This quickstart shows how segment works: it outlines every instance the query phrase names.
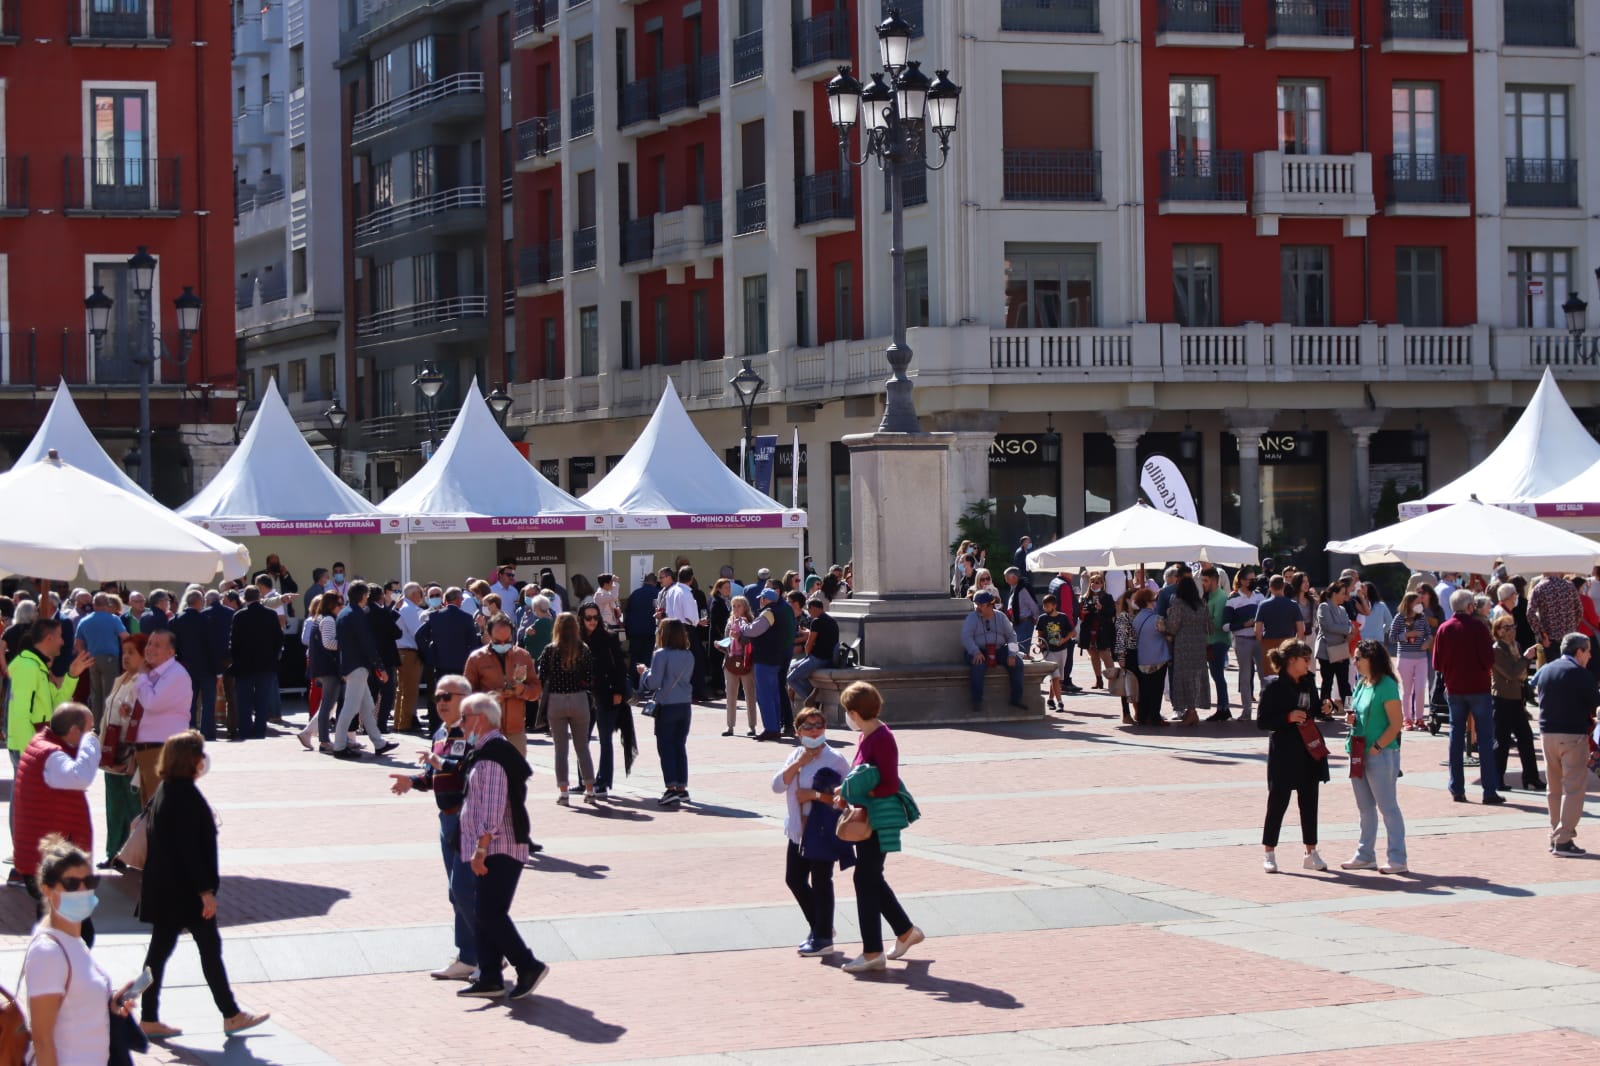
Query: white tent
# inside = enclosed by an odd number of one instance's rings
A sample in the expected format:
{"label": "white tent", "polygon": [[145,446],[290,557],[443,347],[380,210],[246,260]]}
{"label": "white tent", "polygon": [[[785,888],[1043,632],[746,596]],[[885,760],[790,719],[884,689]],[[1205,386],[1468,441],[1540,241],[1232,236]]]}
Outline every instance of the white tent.
{"label": "white tent", "polygon": [[66,384],[61,382],[43,421],[29,444],[15,459],[13,469],[44,459],[52,449],[66,462],[80,471],[148,500],[153,500],[105,451],[85,422],[72,399]]}
{"label": "white tent", "polygon": [[226,536],[271,536],[400,532],[399,520],[390,518],[393,528],[383,528],[385,517],[367,500],[337,477],[304,439],[273,382],[269,383],[255,419],[238,448],[208,485],[177,512],[184,517]]}
{"label": "white tent", "polygon": [[1600,543],[1508,509],[1484,504],[1474,499],[1347,540],[1327,543],[1327,552],[1358,555],[1363,564],[1399,562],[1418,570],[1487,573],[1501,560],[1512,573],[1563,572],[1586,572],[1600,560]]}
{"label": "white tent", "polygon": [[1035,571],[1054,571],[1066,569],[1088,569],[1158,567],[1174,561],[1197,561],[1236,566],[1258,563],[1258,549],[1241,540],[1140,503],[1038,549],[1027,555],[1028,569]]}
{"label": "white tent", "polygon": [[742,480],[706,443],[684,409],[670,378],[650,422],[617,466],[581,499],[586,508],[612,514],[609,549],[646,549],[667,542],[678,548],[761,548],[798,546],[802,541],[807,514],[798,508],[787,508]]}
{"label": "white tent", "polygon": [[42,460],[17,467],[0,476],[0,572],[64,581],[75,580],[81,567],[91,582],[134,579],[208,582],[220,572],[224,578],[236,578],[248,572],[250,560],[248,549],[198,527],[142,495],[118,487],[62,461],[54,452]]}
{"label": "white tent", "polygon": [[1522,415],[1501,444],[1478,466],[1419,500],[1400,504],[1400,517],[1409,518],[1477,497],[1493,505],[1532,501],[1563,485],[1600,461],[1600,446],[1570,409],[1548,368]]}

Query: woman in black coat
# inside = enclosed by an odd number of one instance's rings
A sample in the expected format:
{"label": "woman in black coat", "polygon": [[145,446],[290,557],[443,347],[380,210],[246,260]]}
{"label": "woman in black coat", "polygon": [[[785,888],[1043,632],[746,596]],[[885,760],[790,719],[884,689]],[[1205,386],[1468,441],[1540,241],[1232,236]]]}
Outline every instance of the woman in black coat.
{"label": "woman in black coat", "polygon": [[155,1038],[181,1035],[181,1031],[158,1021],[163,972],[182,932],[187,930],[195,941],[205,978],[224,1021],[225,1034],[243,1031],[267,1021],[269,1014],[241,1011],[233,996],[226,972],[216,918],[219,881],[216,825],[211,809],[195,783],[210,767],[201,733],[191,730],[167,738],[159,755],[157,774],[160,781],[148,809],[146,828],[148,847],[137,917],[154,927],[145,962],[154,980],[143,994],[141,1014],[144,1033]]}
{"label": "woman in black coat", "polygon": [[605,797],[613,786],[614,768],[613,733],[621,732],[625,771],[630,771],[637,748],[631,711],[627,701],[627,658],[616,634],[608,631],[602,623],[598,606],[591,601],[582,606],[579,617],[581,635],[591,654],[593,665],[594,720],[598,726],[600,746],[599,764],[593,784],[596,797]]}
{"label": "woman in black coat", "polygon": [[1269,795],[1262,841],[1264,849],[1263,866],[1267,873],[1278,872],[1275,851],[1291,794],[1297,794],[1303,842],[1306,850],[1303,868],[1322,872],[1328,867],[1318,853],[1317,809],[1320,784],[1329,781],[1329,767],[1325,744],[1320,758],[1311,756],[1299,724],[1328,717],[1327,706],[1319,698],[1312,670],[1313,650],[1303,641],[1296,640],[1285,643],[1267,654],[1278,675],[1264,685],[1258,706],[1257,728],[1272,732],[1269,747],[1268,772]]}

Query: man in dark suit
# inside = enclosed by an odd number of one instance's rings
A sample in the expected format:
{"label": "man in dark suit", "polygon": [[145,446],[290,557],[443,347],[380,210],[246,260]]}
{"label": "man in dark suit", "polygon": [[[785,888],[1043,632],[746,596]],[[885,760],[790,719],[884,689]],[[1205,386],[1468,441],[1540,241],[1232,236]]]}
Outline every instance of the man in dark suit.
{"label": "man in dark suit", "polygon": [[[629,595],[624,611],[624,629],[627,639],[631,666],[649,663],[653,652],[656,624],[655,606],[659,591],[659,581],[654,573],[646,573],[640,586]],[[630,670],[630,681],[636,671]]]}
{"label": "man in dark suit", "polygon": [[333,753],[336,758],[349,759],[360,758],[359,750],[350,746],[349,725],[359,715],[365,734],[374,746],[374,755],[381,755],[397,746],[397,742],[386,741],[374,715],[374,704],[369,680],[377,675],[391,676],[383,669],[367,606],[369,587],[363,581],[355,581],[344,587],[348,605],[337,615],[336,626],[340,672],[345,685],[343,703],[337,722]]}
{"label": "man in dark suit", "polygon": [[[198,709],[198,727],[207,741],[216,741],[215,705],[217,677],[221,669],[210,621],[203,613],[204,595],[197,590],[187,593],[184,600],[185,608],[171,623],[170,630],[174,636],[178,659],[190,676]],[[191,709],[191,722],[196,721],[194,709]]]}
{"label": "man in dark suit", "polygon": [[170,628],[170,612],[172,604],[171,593],[163,589],[155,589],[149,594],[147,609],[139,618],[139,632],[147,635],[156,631]]}
{"label": "man in dark suit", "polygon": [[278,671],[282,647],[282,630],[277,614],[262,604],[260,587],[250,584],[243,591],[244,608],[232,617],[229,648],[239,697],[239,728],[242,738],[265,738],[267,720],[280,716],[280,699]]}
{"label": "man in dark suit", "polygon": [[464,674],[467,657],[482,644],[472,616],[461,607],[463,593],[459,587],[451,587],[444,592],[444,606],[431,612],[417,631],[418,653],[437,678],[449,674]]}
{"label": "man in dark suit", "polygon": [[219,593],[213,590],[205,595],[206,607],[201,613],[207,625],[218,673],[221,677],[223,689],[219,717],[231,740],[239,740],[239,726],[237,712],[237,693],[236,682],[231,670],[230,639],[234,610],[227,605]]}
{"label": "man in dark suit", "polygon": [[380,728],[387,731],[396,696],[399,661],[399,652],[397,642],[401,635],[398,611],[391,605],[387,589],[372,585],[367,610],[369,626],[378,649],[378,655],[385,677],[381,682],[374,676],[369,679],[377,705],[377,718]]}

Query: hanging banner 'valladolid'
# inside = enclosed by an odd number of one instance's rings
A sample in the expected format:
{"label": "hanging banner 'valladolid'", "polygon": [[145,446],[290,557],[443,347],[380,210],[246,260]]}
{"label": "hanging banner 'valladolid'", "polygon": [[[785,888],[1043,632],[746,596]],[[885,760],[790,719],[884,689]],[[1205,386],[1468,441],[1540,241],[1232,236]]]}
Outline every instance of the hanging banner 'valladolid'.
{"label": "hanging banner 'valladolid'", "polygon": [[1171,460],[1161,455],[1152,455],[1143,462],[1140,486],[1153,505],[1164,512],[1191,522],[1198,522],[1197,512],[1192,495],[1182,474]]}

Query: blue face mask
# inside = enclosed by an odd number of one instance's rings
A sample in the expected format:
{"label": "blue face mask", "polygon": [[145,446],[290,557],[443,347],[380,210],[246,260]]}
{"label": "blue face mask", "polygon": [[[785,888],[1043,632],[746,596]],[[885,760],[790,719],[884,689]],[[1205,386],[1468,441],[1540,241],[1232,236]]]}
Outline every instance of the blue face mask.
{"label": "blue face mask", "polygon": [[466,734],[465,739],[470,746],[476,747],[479,737],[476,732],[470,732]]}
{"label": "blue face mask", "polygon": [[443,605],[443,601],[442,597],[427,597],[427,603],[430,608],[438,608]]}
{"label": "blue face mask", "polygon": [[495,643],[490,646],[497,653],[503,655],[508,653],[515,645],[508,643]]}
{"label": "blue face mask", "polygon": [[57,912],[65,920],[76,923],[80,923],[88,919],[96,908],[98,900],[95,890],[83,890],[75,892],[62,892]]}
{"label": "blue face mask", "polygon": [[344,572],[338,572],[333,574],[333,582],[336,584],[341,585],[345,583],[346,578]]}

